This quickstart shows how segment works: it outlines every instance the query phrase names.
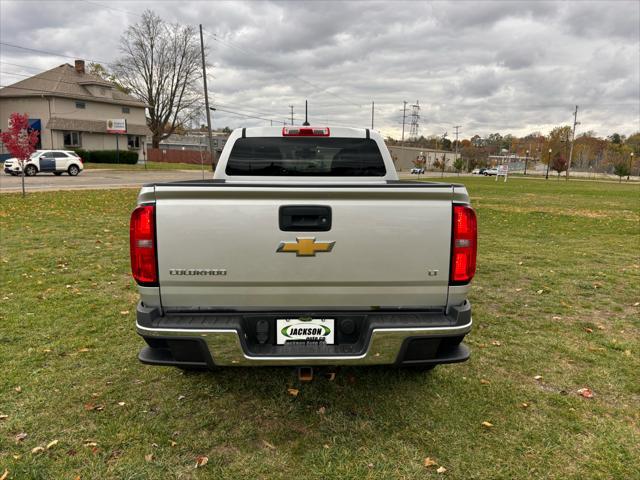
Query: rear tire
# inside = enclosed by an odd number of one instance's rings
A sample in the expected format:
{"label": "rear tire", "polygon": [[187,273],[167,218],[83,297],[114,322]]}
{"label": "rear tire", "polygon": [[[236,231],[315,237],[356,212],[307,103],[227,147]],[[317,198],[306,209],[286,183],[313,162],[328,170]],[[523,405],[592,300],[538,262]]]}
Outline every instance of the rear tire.
{"label": "rear tire", "polygon": [[58,171],[52,173],[57,176],[63,175],[61,174],[64,172],[56,172]]}
{"label": "rear tire", "polygon": [[78,166],[74,165],[71,165],[68,169],[68,174],[71,176],[76,176],[78,175],[80,170],[79,170]]}
{"label": "rear tire", "polygon": [[35,176],[38,172],[37,168],[33,165],[27,165],[24,170],[25,176]]}

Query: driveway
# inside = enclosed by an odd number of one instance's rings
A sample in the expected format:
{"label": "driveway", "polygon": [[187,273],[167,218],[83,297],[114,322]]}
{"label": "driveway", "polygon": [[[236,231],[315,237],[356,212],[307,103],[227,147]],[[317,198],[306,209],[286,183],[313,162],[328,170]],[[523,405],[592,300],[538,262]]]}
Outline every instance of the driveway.
{"label": "driveway", "polygon": [[[80,175],[73,177],[67,175],[57,176],[50,174],[39,174],[33,177],[25,177],[25,183],[27,191],[47,191],[81,189],[104,189],[127,188],[138,188],[142,185],[148,183],[202,179],[202,171],[194,170],[168,170],[146,171],[104,170],[84,170]],[[21,177],[0,174],[0,193],[21,192]],[[212,178],[212,172],[205,170],[205,178]]]}

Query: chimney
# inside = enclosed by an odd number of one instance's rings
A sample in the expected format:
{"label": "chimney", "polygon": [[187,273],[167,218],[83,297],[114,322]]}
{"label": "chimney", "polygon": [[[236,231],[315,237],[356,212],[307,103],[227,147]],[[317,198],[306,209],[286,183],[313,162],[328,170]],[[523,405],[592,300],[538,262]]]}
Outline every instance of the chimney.
{"label": "chimney", "polygon": [[85,64],[84,60],[75,60],[75,69],[77,73],[81,74],[85,74]]}

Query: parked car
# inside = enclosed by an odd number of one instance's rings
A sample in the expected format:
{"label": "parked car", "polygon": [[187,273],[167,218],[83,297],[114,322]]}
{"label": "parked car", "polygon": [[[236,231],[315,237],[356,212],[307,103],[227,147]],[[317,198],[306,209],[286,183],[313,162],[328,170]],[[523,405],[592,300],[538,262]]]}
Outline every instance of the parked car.
{"label": "parked car", "polygon": [[[33,176],[39,173],[52,173],[58,176],[65,172],[72,176],[78,175],[83,169],[83,161],[76,152],[67,150],[38,150],[31,155],[25,166],[25,176]],[[5,160],[3,169],[6,174],[17,175],[21,173],[21,167],[19,161],[15,158],[10,158]]]}
{"label": "parked car", "polygon": [[415,167],[417,168],[412,168],[410,172],[412,174],[423,174],[425,173],[425,169],[423,168],[419,168]]}
{"label": "parked car", "polygon": [[482,174],[486,176],[494,176],[498,174],[498,169],[496,168],[488,168],[487,170],[486,168]]}
{"label": "parked car", "polygon": [[477,175],[481,174],[481,169],[479,168],[474,168],[471,172],[471,174],[476,175]]}
{"label": "parked car", "polygon": [[132,273],[139,287],[136,331],[147,343],[138,356],[143,363],[202,370],[222,366],[267,366],[368,365],[381,364],[430,369],[441,363],[462,362],[470,356],[462,340],[472,327],[471,306],[467,299],[476,264],[476,217],[464,186],[445,183],[400,181],[382,135],[369,129],[285,126],[236,129],[230,136],[217,163],[213,180],[144,185],[129,224]]}

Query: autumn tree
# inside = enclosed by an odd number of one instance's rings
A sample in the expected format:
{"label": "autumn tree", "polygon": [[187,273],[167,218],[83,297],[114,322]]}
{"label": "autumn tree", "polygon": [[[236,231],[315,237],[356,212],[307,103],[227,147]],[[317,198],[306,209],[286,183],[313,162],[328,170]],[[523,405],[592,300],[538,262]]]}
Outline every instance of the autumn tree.
{"label": "autumn tree", "polygon": [[9,121],[9,127],[7,131],[0,133],[0,139],[9,153],[18,161],[20,168],[22,180],[22,193],[25,197],[25,165],[31,156],[35,151],[38,140],[39,132],[29,128],[28,114],[11,113]]}
{"label": "autumn tree", "polygon": [[120,39],[120,49],[124,55],[114,64],[113,73],[118,82],[135,96],[148,105],[147,109],[148,113],[147,123],[152,133],[152,146],[157,149],[161,140],[168,138],[179,125],[189,124],[201,115],[201,93],[198,88],[201,77],[201,61],[200,48],[195,29],[191,26],[167,23],[148,9],[143,14],[140,22],[129,27]]}
{"label": "autumn tree", "polygon": [[126,94],[130,94],[130,91],[117,81],[113,73],[109,71],[100,63],[93,62],[88,64],[88,73],[98,77],[113,84],[116,88],[118,90]]}
{"label": "autumn tree", "polygon": [[567,170],[568,163],[566,159],[561,152],[557,152],[553,157],[550,168],[558,173],[558,179],[560,178],[560,174]]}

